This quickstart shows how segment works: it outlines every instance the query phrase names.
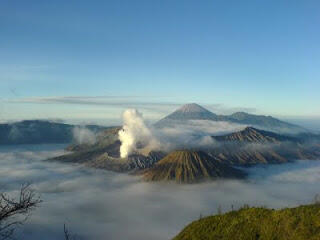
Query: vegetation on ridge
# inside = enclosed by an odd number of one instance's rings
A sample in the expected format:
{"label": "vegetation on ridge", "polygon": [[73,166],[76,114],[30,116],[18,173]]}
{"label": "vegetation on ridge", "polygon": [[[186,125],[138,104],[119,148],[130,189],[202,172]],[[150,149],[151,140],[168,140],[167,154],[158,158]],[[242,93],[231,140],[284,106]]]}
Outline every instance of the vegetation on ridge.
{"label": "vegetation on ridge", "polygon": [[263,208],[245,208],[235,211],[231,211],[222,215],[217,215],[204,218],[193,222],[180,232],[173,240],[231,240],[320,240],[320,204],[312,204],[293,208],[289,208],[278,210]]}

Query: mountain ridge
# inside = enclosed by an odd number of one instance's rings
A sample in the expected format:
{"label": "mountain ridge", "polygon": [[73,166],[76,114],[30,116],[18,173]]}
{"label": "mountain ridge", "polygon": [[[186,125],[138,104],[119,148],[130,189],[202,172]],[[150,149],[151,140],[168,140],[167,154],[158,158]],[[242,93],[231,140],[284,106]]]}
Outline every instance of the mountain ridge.
{"label": "mountain ridge", "polygon": [[108,128],[103,126],[92,125],[82,126],[50,121],[44,120],[26,120],[18,122],[0,124],[0,144],[33,144],[56,143],[69,143],[73,141],[73,129],[76,127],[84,127],[94,132],[98,132],[99,131]]}
{"label": "mountain ridge", "polygon": [[232,114],[228,115],[218,115],[195,103],[194,103],[184,105],[176,110],[172,113],[164,117],[154,124],[157,127],[164,127],[177,125],[190,120],[202,120],[221,121],[239,124],[251,126],[257,128],[264,130],[276,132],[280,132],[286,134],[291,134],[293,135],[309,131],[300,126],[277,119],[271,116],[259,115],[251,114],[243,112],[236,112]]}
{"label": "mountain ridge", "polygon": [[299,142],[299,139],[289,136],[282,135],[267,131],[254,128],[255,127],[247,127],[243,129],[243,130],[219,136],[212,136],[215,140],[220,141],[240,141],[238,142],[244,141],[253,143],[277,143],[287,141],[295,142]]}
{"label": "mountain ridge", "polygon": [[187,225],[173,240],[204,240],[202,239],[211,240],[228,240],[232,239],[237,240],[243,239],[248,240],[270,239],[285,240],[316,240],[320,239],[320,204],[317,203],[293,208],[288,208],[277,210],[258,207],[244,207],[235,211],[233,210],[224,214],[219,214],[202,218]]}

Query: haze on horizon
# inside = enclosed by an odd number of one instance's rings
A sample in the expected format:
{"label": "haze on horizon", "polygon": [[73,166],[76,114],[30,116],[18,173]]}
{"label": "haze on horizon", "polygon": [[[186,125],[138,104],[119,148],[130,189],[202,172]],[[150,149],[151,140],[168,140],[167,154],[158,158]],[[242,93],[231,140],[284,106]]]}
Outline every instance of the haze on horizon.
{"label": "haze on horizon", "polygon": [[95,121],[110,124],[119,122],[121,113],[127,108],[136,108],[143,112],[145,118],[153,121],[161,118],[185,103],[196,102],[219,114],[228,114],[238,111],[270,115],[319,129],[320,111],[318,105],[320,101],[319,89],[320,85],[320,47],[319,13],[320,5],[319,1],[267,1],[186,1],[182,2],[162,1],[158,3],[147,1],[96,1],[95,3],[83,1],[62,1],[48,2],[31,0],[22,2],[5,0],[1,2],[0,15],[0,121],[27,119],[62,119],[72,121]]}
{"label": "haze on horizon", "polygon": [[[234,237],[252,233],[252,238],[272,236],[294,239],[300,234],[304,239],[319,238],[320,229],[316,222],[320,207],[319,185],[320,177],[320,23],[320,1],[201,0],[163,1],[137,0],[51,1],[33,0],[25,1],[1,0],[0,6],[0,238],[43,240],[70,239],[89,240],[122,239],[157,240],[174,238],[188,224],[201,218],[201,228],[206,236],[212,236],[206,231],[211,228],[222,237],[220,229],[228,231]],[[268,215],[244,215],[243,219],[237,217],[238,210],[250,211],[264,205],[274,217],[269,219]],[[202,217],[218,214],[218,225],[202,226]],[[302,212],[278,215],[282,208],[301,206]],[[231,210],[232,221],[222,228],[222,214]]]}

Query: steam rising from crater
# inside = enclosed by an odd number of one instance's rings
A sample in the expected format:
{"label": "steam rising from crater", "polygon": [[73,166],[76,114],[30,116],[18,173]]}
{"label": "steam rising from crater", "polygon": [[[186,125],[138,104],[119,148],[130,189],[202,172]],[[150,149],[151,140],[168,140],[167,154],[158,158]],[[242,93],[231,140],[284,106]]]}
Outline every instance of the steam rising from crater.
{"label": "steam rising from crater", "polygon": [[243,125],[221,121],[197,120],[187,120],[183,122],[172,123],[168,126],[160,128],[149,126],[144,122],[143,115],[138,111],[134,109],[129,109],[123,112],[123,127],[118,134],[121,142],[120,155],[123,159],[132,153],[135,152],[146,154],[153,150],[168,151],[176,149],[188,147],[193,148],[199,148],[213,146],[213,144],[218,144],[210,137],[213,135],[219,135],[241,130],[247,126]]}
{"label": "steam rising from crater", "polygon": [[118,135],[121,142],[120,152],[120,156],[123,158],[127,157],[130,153],[136,150],[137,143],[146,144],[153,139],[150,129],[146,125],[144,121],[141,113],[135,109],[126,109],[123,114],[123,128],[119,131]]}

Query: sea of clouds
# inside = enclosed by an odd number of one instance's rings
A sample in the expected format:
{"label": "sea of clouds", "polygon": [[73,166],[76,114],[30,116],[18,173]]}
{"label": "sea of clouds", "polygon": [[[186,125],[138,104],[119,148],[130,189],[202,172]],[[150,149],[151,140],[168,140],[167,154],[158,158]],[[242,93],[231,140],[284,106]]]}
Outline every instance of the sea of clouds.
{"label": "sea of clouds", "polygon": [[257,206],[266,206],[274,208],[289,207],[311,202],[314,196],[320,192],[319,184],[320,178],[320,161],[298,161],[294,163],[278,165],[259,166],[248,169],[250,179],[244,180],[226,180],[200,184],[184,185],[142,182],[139,177],[99,170],[85,168],[81,166],[72,164],[65,164],[43,161],[47,158],[63,154],[64,145],[24,145],[20,146],[0,146],[0,190],[14,195],[23,183],[28,182],[32,184],[33,189],[40,194],[43,202],[33,213],[25,225],[20,227],[16,233],[17,239],[34,240],[44,240],[63,239],[63,224],[66,223],[70,231],[78,236],[78,239],[103,240],[107,239],[158,240],[169,239],[176,235],[187,224],[203,216],[216,213],[220,206],[224,212],[230,210],[232,205],[237,208],[246,204]]}

